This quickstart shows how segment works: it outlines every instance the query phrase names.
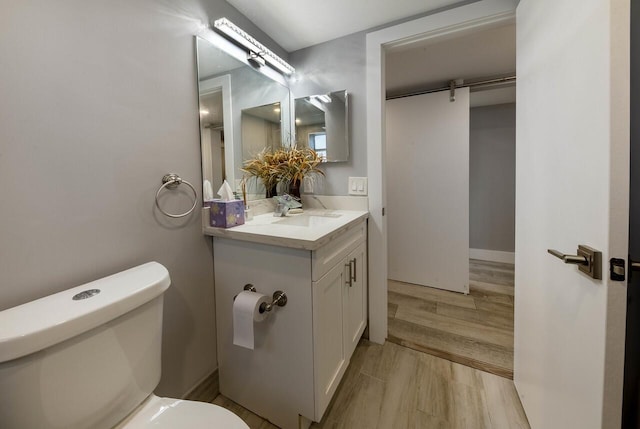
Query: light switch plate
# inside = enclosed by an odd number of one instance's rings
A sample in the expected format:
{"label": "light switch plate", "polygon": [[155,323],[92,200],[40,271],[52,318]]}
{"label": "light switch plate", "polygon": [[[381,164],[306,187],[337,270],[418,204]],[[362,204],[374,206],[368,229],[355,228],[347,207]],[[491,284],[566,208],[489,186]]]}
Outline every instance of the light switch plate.
{"label": "light switch plate", "polygon": [[355,195],[364,196],[368,195],[368,177],[349,177],[349,182],[348,187],[349,191],[349,195]]}

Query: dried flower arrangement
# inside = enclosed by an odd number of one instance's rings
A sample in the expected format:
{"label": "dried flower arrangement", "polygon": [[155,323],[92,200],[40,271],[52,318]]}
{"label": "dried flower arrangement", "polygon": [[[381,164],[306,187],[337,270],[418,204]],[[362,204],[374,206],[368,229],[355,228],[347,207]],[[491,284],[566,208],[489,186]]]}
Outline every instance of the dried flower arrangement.
{"label": "dried flower arrangement", "polygon": [[324,172],[317,167],[322,161],[321,157],[313,149],[307,148],[298,148],[295,146],[281,148],[274,151],[266,149],[262,151],[253,159],[245,161],[242,171],[246,173],[249,177],[255,177],[261,181],[267,190],[267,197],[271,197],[272,191],[278,183],[283,183],[287,184],[291,193],[299,197],[299,188],[304,177],[318,175],[324,176]]}
{"label": "dried flower arrangement", "polygon": [[264,148],[255,158],[245,161],[242,170],[248,177],[254,177],[262,182],[267,192],[267,198],[275,196],[275,192],[273,191],[279,182],[278,175],[278,166],[281,161],[279,156],[270,150]]}

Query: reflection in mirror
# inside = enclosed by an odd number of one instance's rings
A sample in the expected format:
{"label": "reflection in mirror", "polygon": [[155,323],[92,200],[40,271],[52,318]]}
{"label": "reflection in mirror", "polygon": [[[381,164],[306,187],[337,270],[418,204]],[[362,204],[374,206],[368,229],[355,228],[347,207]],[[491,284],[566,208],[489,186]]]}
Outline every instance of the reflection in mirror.
{"label": "reflection in mirror", "polygon": [[[257,70],[250,66],[246,60],[246,53],[213,34],[208,34],[206,39],[196,36],[197,44],[198,78],[200,101],[200,113],[203,180],[208,180],[215,196],[225,177],[235,192],[240,191],[240,184],[243,174],[240,170],[246,157],[250,158],[269,145],[274,148],[280,147],[283,141],[290,140],[291,111],[289,91],[280,75],[273,76],[273,70]],[[248,198],[264,198],[265,191],[261,184],[249,181],[247,185]],[[254,127],[259,120],[263,120],[262,135]],[[281,110],[275,119],[275,108]],[[252,124],[244,126],[247,121]]]}
{"label": "reflection in mirror", "polygon": [[296,142],[298,147],[309,147],[313,149],[323,158],[323,162],[331,162],[348,161],[349,153],[348,106],[348,93],[343,90],[320,95],[314,95],[295,99],[295,118]]}
{"label": "reflection in mirror", "polygon": [[[288,88],[256,72],[250,67],[245,67],[234,76],[236,84],[233,88],[234,130],[238,139],[242,139],[242,144],[235,146],[239,149],[236,154],[234,162],[236,174],[236,178],[243,178],[243,173],[239,170],[247,160],[255,158],[258,153],[270,147],[275,149],[281,146],[290,139],[291,127],[291,114],[289,92]],[[264,198],[266,191],[260,181],[250,179],[247,183],[247,193],[249,199]],[[262,121],[262,128],[256,125]],[[245,121],[249,121],[249,125],[245,125]],[[262,133],[258,134],[260,128]]]}
{"label": "reflection in mirror", "polygon": [[281,102],[245,109],[242,110],[242,122],[243,160],[255,158],[260,152],[266,149],[272,151],[279,149],[282,145],[281,118]]}
{"label": "reflection in mirror", "polygon": [[199,89],[199,108],[203,181],[209,181],[214,194],[220,187],[225,178],[233,185],[235,178],[233,166],[234,146],[234,134],[232,129],[231,108],[231,87],[230,72],[244,66],[244,64],[228,55],[204,39],[197,38]]}
{"label": "reflection in mirror", "polygon": [[216,88],[210,93],[201,95],[200,100],[201,136],[201,147],[203,162],[203,179],[209,181],[214,189],[219,189],[226,176],[224,138],[223,108],[222,103],[222,88]]}

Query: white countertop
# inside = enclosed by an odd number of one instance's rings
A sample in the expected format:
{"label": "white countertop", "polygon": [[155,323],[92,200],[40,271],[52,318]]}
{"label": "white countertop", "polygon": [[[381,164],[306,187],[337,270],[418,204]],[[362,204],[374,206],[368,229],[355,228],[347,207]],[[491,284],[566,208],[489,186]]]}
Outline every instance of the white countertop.
{"label": "white countertop", "polygon": [[354,210],[337,210],[305,209],[303,214],[289,214],[285,217],[274,217],[272,212],[259,215],[242,225],[226,229],[204,226],[204,233],[212,236],[279,246],[309,250],[316,250],[337,236],[355,226],[368,217],[368,211]]}

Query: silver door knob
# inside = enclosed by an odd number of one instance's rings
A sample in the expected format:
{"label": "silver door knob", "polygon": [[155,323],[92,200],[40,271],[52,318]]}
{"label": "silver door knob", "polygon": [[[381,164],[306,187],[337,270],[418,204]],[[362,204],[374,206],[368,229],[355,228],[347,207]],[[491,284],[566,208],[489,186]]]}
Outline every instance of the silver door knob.
{"label": "silver door knob", "polygon": [[578,265],[578,270],[595,279],[602,279],[602,252],[596,250],[586,245],[578,245],[577,255],[565,254],[553,249],[548,249],[548,253],[560,259],[565,263]]}
{"label": "silver door knob", "polygon": [[563,254],[563,253],[553,249],[548,249],[548,253],[549,253],[558,258],[563,260],[565,263],[570,264],[587,265],[588,261],[586,257],[581,255],[573,255]]}

